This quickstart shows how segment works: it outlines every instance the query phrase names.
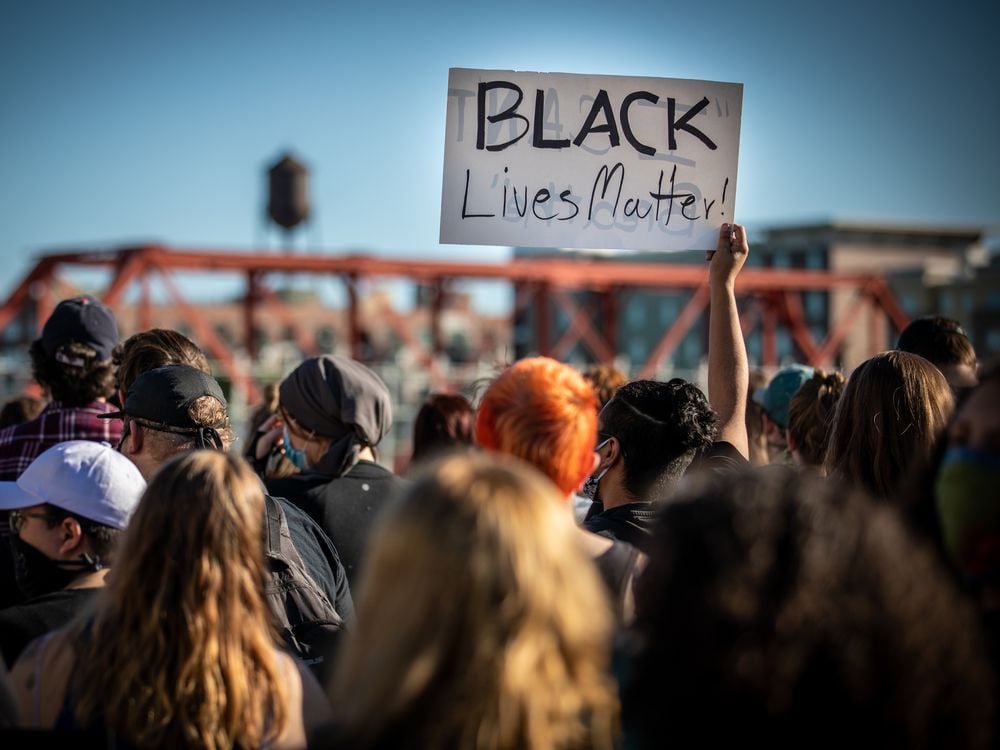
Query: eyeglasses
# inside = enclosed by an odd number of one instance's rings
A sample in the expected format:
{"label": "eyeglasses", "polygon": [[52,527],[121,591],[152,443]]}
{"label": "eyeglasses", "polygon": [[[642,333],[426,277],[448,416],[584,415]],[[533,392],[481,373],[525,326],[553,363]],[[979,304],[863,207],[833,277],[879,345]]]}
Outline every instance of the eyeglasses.
{"label": "eyeglasses", "polygon": [[12,510],[9,515],[9,526],[12,534],[18,535],[24,526],[28,518],[34,518],[55,521],[61,520],[64,516],[51,513],[31,513],[20,510]]}

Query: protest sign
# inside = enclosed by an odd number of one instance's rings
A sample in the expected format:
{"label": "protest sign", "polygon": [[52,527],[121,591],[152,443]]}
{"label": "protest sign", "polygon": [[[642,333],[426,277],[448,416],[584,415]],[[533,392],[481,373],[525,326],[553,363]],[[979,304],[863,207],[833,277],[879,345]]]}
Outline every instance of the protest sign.
{"label": "protest sign", "polygon": [[672,251],[715,248],[720,224],[733,221],[743,85],[692,80],[460,69],[450,69],[440,235],[441,243]]}

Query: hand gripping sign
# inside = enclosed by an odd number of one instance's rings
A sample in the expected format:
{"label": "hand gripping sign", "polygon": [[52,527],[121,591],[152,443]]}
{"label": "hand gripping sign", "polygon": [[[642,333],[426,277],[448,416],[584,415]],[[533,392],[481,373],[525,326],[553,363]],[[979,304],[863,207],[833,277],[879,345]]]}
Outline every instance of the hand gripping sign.
{"label": "hand gripping sign", "polygon": [[671,251],[712,249],[716,244],[719,224],[733,220],[743,84],[689,80],[460,69],[450,69],[440,235],[441,243]]}

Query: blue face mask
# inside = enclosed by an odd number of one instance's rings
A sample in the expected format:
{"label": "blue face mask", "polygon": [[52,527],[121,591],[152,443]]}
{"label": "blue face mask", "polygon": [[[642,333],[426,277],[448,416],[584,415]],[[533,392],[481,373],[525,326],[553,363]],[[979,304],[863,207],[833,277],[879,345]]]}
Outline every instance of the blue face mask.
{"label": "blue face mask", "polygon": [[287,425],[283,427],[283,441],[285,456],[291,463],[301,470],[307,469],[307,459],[304,451],[293,446],[289,433]]}

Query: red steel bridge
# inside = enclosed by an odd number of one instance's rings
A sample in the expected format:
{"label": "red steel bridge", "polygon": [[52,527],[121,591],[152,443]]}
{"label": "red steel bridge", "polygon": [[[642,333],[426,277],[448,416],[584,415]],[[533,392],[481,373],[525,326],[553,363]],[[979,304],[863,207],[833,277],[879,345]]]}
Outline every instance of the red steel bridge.
{"label": "red steel bridge", "polygon": [[[252,362],[255,358],[255,317],[263,313],[281,318],[305,357],[320,353],[316,341],[295,312],[273,289],[268,278],[283,274],[315,275],[339,278],[346,290],[349,343],[351,354],[361,360],[364,322],[360,315],[358,282],[379,277],[405,278],[430,288],[431,345],[424,345],[401,317],[392,323],[401,342],[412,349],[420,362],[433,369],[435,356],[444,348],[438,325],[449,285],[458,280],[492,280],[510,283],[514,291],[515,308],[532,307],[535,348],[542,354],[562,359],[579,343],[598,361],[611,362],[618,352],[617,327],[620,293],[632,289],[686,291],[686,302],[638,371],[638,377],[651,377],[660,362],[668,358],[709,305],[706,265],[559,259],[515,259],[505,263],[488,263],[390,259],[359,255],[293,255],[270,252],[177,249],[153,244],[110,250],[70,252],[42,256],[0,307],[0,331],[28,308],[34,321],[45,321],[60,297],[56,296],[63,271],[81,267],[100,268],[110,273],[110,280],[99,296],[113,309],[121,305],[127,292],[138,286],[138,330],[156,326],[150,292],[151,281],[159,277],[172,303],[202,347],[219,362],[222,374],[244,387],[251,400],[260,394],[254,376],[200,314],[197,306],[186,299],[180,280],[184,273],[196,272],[241,277],[244,281],[242,347]],[[804,362],[817,366],[832,365],[862,310],[870,309],[867,325],[884,329],[886,320],[900,331],[909,321],[881,275],[745,267],[737,282],[744,334],[760,331],[763,366],[778,366],[776,337],[780,327],[788,331]],[[817,340],[806,321],[802,293],[840,290],[854,296],[835,320],[831,317],[825,339]],[[570,325],[553,331],[551,311],[561,307]],[[590,292],[584,304],[573,294],[580,289]]]}

